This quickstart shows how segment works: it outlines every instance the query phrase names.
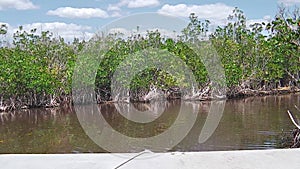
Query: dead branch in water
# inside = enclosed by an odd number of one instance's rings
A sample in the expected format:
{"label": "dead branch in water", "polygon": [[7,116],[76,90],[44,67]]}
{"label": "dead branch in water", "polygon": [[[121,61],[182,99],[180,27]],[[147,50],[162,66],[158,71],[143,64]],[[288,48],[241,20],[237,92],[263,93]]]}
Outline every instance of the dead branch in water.
{"label": "dead branch in water", "polygon": [[300,125],[298,124],[297,124],[290,111],[288,110],[287,112],[291,120],[296,127],[300,130]]}
{"label": "dead branch in water", "polygon": [[[300,126],[296,121],[294,117],[293,117],[291,112],[288,110],[287,112],[289,116],[289,117],[294,125],[296,126],[296,130],[295,128],[292,133],[294,134],[292,134],[293,136],[293,146],[292,144],[291,148],[299,148],[300,146]],[[299,111],[299,109],[295,104],[295,108]]]}
{"label": "dead branch in water", "polygon": [[295,105],[294,107],[300,112],[300,109]]}

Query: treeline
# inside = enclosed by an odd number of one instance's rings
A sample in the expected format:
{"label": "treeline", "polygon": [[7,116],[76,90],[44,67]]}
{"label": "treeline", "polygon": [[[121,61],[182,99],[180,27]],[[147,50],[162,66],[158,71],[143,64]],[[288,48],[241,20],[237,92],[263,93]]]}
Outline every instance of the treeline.
{"label": "treeline", "polygon": [[246,18],[242,11],[236,8],[228,19],[231,23],[222,28],[219,27],[211,36],[211,39],[216,46],[216,48],[222,57],[222,62],[225,68],[227,81],[227,85],[229,88],[229,92],[233,93],[238,89],[250,89],[264,91],[268,91],[284,87],[290,87],[292,91],[299,87],[300,74],[300,14],[299,9],[294,10],[292,13],[284,8],[279,8],[278,14],[268,23],[256,23],[247,28],[246,23]]}
{"label": "treeline", "polygon": [[[209,98],[210,90],[205,90],[212,84],[205,66],[202,62],[203,57],[189,47],[188,42],[201,43],[207,39],[211,41],[219,56],[226,75],[227,96],[234,97],[248,95],[269,94],[278,92],[282,90],[290,92],[299,90],[300,68],[300,19],[299,9],[293,12],[280,8],[277,15],[267,23],[256,23],[250,26],[246,25],[247,18],[241,10],[236,8],[228,18],[228,25],[217,28],[213,33],[209,32],[210,24],[209,20],[201,21],[193,12],[189,17],[190,21],[186,28],[182,30],[182,35],[173,39],[164,37],[157,31],[150,31],[144,36],[137,34],[127,38],[119,38],[117,34],[109,35],[114,44],[100,62],[95,82],[98,102],[113,100],[111,93],[111,79],[118,65],[129,55],[148,48],[163,49],[181,58],[193,72],[201,92],[198,92],[199,97]],[[64,103],[71,103],[72,77],[78,54],[91,42],[81,41],[75,39],[71,44],[66,42],[63,38],[56,38],[48,31],[36,35],[36,28],[27,33],[20,27],[14,34],[12,44],[8,47],[3,45],[0,49],[0,109],[6,110],[24,107],[49,106],[54,106]],[[142,100],[142,96],[146,95],[151,88],[159,88],[164,93],[168,93],[168,97],[177,97],[178,93],[178,83],[174,77],[162,70],[150,67],[138,74],[130,84],[131,100]],[[3,24],[0,28],[1,44],[3,44],[7,33],[7,27]],[[94,38],[90,41],[96,41],[101,39]]]}
{"label": "treeline", "polygon": [[35,34],[36,29],[34,29],[29,32],[23,30],[22,26],[20,26],[18,31],[14,33],[13,38],[12,47],[0,47],[0,96],[1,101],[0,103],[1,109],[14,109],[24,107],[55,106],[64,101],[67,101],[68,97],[64,97],[70,94],[70,88],[72,72],[75,62],[76,54],[82,47],[84,42],[80,42],[76,38],[72,44],[67,44],[63,38],[53,38],[52,34],[48,31],[44,32],[40,35]]}

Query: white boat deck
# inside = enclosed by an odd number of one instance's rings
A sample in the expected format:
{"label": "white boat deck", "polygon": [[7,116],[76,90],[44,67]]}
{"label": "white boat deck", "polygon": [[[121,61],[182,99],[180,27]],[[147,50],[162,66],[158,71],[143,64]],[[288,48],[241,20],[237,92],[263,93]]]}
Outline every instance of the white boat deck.
{"label": "white boat deck", "polygon": [[155,168],[168,169],[243,169],[300,169],[300,149],[278,149],[276,150],[258,150],[236,151],[224,151],[202,152],[189,152],[181,153],[183,152],[167,153],[153,153],[149,151],[145,151],[141,153],[109,154],[110,153],[94,154],[14,154],[0,155],[0,169],[151,169]]}

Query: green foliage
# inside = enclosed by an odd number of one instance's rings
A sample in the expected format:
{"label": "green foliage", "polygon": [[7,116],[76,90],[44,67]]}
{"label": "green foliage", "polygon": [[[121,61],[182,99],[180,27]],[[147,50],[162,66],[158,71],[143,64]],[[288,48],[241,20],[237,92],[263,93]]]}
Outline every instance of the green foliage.
{"label": "green foliage", "polygon": [[[22,27],[19,27],[19,30],[14,33],[13,42],[14,47],[4,47],[0,48],[0,67],[2,71],[0,73],[0,92],[2,97],[7,98],[15,98],[25,96],[31,97],[34,95],[58,95],[70,93],[71,72],[75,62],[75,51],[72,46],[66,44],[62,38],[57,39],[53,38],[51,32],[42,32],[40,36],[36,33],[36,29],[34,29],[29,32],[24,31]],[[74,44],[74,46],[78,46],[78,44]]]}
{"label": "green foliage", "polygon": [[246,27],[246,18],[240,9],[236,8],[231,16],[228,18],[230,22],[224,28],[220,27],[211,35],[211,39],[215,45],[218,52],[222,58],[222,62],[225,68],[228,87],[240,86],[247,83],[248,87],[255,89],[259,89],[263,87],[269,88],[273,88],[280,84],[281,86],[298,85],[300,69],[299,61],[299,46],[300,38],[299,10],[294,11],[293,15],[290,15],[284,8],[280,9],[275,19],[268,23],[256,23],[250,26],[250,28]]}
{"label": "green foliage", "polygon": [[[85,86],[96,86],[96,90],[107,91],[109,96],[112,77],[119,66],[130,63],[125,62],[128,58],[137,63],[142,63],[140,52],[151,49],[152,50],[166,51],[184,61],[188,67],[193,73],[199,86],[205,88],[210,82],[208,67],[214,67],[213,59],[208,54],[193,49],[193,45],[199,46],[209,52],[210,47],[206,40],[210,40],[215,48],[225,72],[227,85],[230,89],[238,87],[247,87],[252,89],[273,88],[277,86],[299,85],[300,71],[300,23],[299,10],[295,10],[292,14],[281,8],[273,20],[267,23],[256,23],[247,27],[247,19],[242,10],[235,8],[228,18],[228,25],[220,26],[209,35],[210,21],[202,21],[193,13],[189,16],[190,22],[182,31],[182,35],[175,39],[162,37],[159,31],[148,31],[145,37],[139,34],[133,35],[124,40],[116,35],[111,35],[105,39],[96,37],[88,43],[76,39],[70,44],[66,43],[63,38],[54,38],[49,31],[42,32],[38,34],[35,28],[28,32],[24,31],[22,26],[14,33],[12,47],[0,46],[0,95],[6,99],[24,96],[43,95],[57,96],[70,94],[74,67],[77,59],[81,59],[81,64],[85,65],[87,74],[79,74],[78,81]],[[164,90],[186,83],[180,74],[173,75],[163,69],[152,65],[137,73],[129,84],[130,92],[146,91],[153,85]],[[77,55],[82,51],[90,49],[89,45],[98,46],[104,39],[109,50],[102,57],[100,63],[98,58],[93,56],[102,49],[97,48],[82,55]],[[0,25],[0,43],[4,42],[4,37],[7,33],[7,25]],[[180,65],[174,61],[169,61],[170,68],[178,70]],[[128,80],[126,75],[118,78],[120,82]],[[139,64],[131,65],[131,69],[138,70]],[[165,59],[164,55],[155,58],[161,60]],[[93,72],[92,67],[98,67],[97,71]],[[110,99],[107,95],[105,99]],[[151,61],[155,63],[155,59]]]}

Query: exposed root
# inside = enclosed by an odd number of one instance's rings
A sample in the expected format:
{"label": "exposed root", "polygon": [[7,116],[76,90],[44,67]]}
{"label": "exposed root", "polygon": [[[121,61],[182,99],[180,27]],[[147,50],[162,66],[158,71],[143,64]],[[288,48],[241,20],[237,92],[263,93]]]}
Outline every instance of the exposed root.
{"label": "exposed root", "polygon": [[168,96],[171,93],[167,92],[166,93],[154,86],[150,86],[150,91],[143,97],[143,101],[161,100],[165,100]]}
{"label": "exposed root", "polygon": [[[78,91],[72,90],[73,95],[60,92],[53,94],[46,94],[26,93],[21,96],[4,96],[0,94],[0,112],[5,111],[11,111],[17,109],[24,109],[36,107],[56,107],[65,105],[80,104],[99,103],[118,102],[122,102],[129,103],[130,101],[137,102],[147,102],[153,100],[179,99],[180,98],[184,100],[204,101],[209,100],[217,100],[229,98],[236,98],[254,96],[259,96],[277,94],[283,94],[300,92],[299,88],[295,87],[281,87],[273,89],[269,88],[251,89],[247,84],[242,87],[237,87],[227,88],[227,92],[223,91],[221,92],[213,88],[211,83],[205,85],[200,89],[195,87],[192,91],[188,93],[184,93],[179,87],[172,87],[168,89],[160,89],[154,86],[155,85],[150,86],[150,90],[144,89],[140,89],[136,91],[116,91],[117,94],[114,97],[109,89],[97,89],[94,91],[90,91],[93,89],[78,89]],[[300,110],[297,106],[296,108],[300,113]]]}

